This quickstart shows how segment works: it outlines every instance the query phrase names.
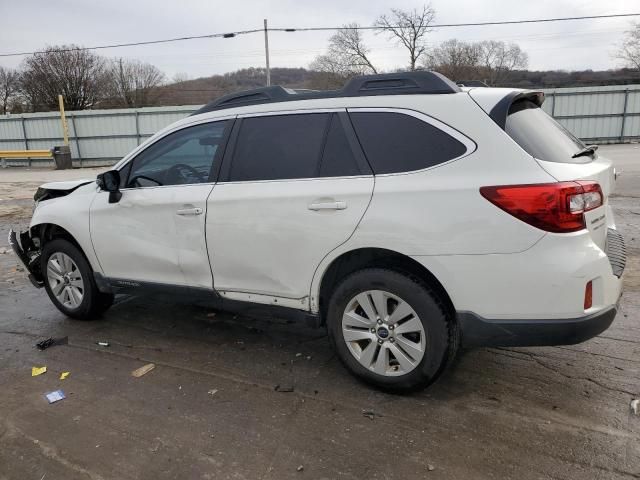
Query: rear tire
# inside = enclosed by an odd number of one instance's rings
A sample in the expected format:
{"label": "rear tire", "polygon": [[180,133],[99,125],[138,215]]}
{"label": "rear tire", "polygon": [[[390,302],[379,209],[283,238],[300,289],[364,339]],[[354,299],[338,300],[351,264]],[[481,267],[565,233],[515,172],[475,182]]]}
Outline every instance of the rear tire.
{"label": "rear tire", "polygon": [[332,293],[328,308],[327,319],[330,338],[343,364],[357,377],[381,389],[396,392],[407,392],[422,389],[435,381],[456,353],[458,338],[456,326],[448,317],[446,307],[436,293],[423,281],[409,274],[383,268],[371,268],[358,271],[344,278]]}
{"label": "rear tire", "polygon": [[68,240],[59,238],[45,244],[41,256],[41,269],[43,273],[45,289],[54,305],[63,313],[69,317],[82,320],[89,320],[97,317],[111,306],[114,298],[112,294],[106,294],[99,291],[94,280],[93,271],[81,250]]}

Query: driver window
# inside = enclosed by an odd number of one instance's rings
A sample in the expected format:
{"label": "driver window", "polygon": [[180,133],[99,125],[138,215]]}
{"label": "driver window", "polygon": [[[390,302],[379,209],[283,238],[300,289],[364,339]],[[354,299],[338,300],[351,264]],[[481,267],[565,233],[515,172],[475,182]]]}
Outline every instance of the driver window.
{"label": "driver window", "polygon": [[204,183],[208,182],[214,160],[220,161],[220,155],[216,155],[218,148],[223,140],[225,128],[229,125],[229,121],[220,121],[185,128],[170,134],[152,145],[139,154],[131,163],[130,171],[127,177],[126,187],[130,188]]}

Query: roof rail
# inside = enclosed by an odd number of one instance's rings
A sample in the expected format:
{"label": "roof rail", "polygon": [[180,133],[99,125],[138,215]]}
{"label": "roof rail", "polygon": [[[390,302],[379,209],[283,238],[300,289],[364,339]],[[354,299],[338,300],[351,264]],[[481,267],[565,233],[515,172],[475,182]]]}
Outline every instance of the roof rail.
{"label": "roof rail", "polygon": [[293,90],[278,86],[265,87],[229,94],[212,101],[192,114],[195,115],[212,111],[249,105],[321,98],[354,97],[378,95],[435,94],[447,94],[461,92],[460,88],[450,80],[437,72],[424,71],[369,75],[354,77],[340,90],[317,91],[309,90]]}
{"label": "roof rail", "polygon": [[462,87],[489,87],[486,83],[480,80],[467,80],[465,81],[460,81],[459,80],[458,85]]}

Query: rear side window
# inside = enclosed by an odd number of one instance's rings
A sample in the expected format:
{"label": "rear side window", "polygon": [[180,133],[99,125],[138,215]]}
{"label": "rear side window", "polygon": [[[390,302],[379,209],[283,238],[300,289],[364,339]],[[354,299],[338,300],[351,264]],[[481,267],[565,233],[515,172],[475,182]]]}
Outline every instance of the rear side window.
{"label": "rear side window", "polygon": [[393,173],[420,170],[440,164],[461,156],[467,151],[464,144],[436,127],[410,115],[390,112],[350,112],[350,116],[359,140],[375,174]]}
{"label": "rear side window", "polygon": [[528,153],[535,158],[546,161],[566,163],[584,163],[593,160],[590,156],[571,157],[586,146],[564,127],[547,114],[537,105],[529,100],[522,100],[514,103],[510,108],[505,127],[506,133],[514,140]]}
{"label": "rear side window", "polygon": [[322,149],[330,118],[329,114],[321,113],[317,114],[302,114],[243,118],[234,152],[229,181],[241,181],[310,178],[317,176]]}
{"label": "rear side window", "polygon": [[338,115],[333,114],[324,149],[320,169],[320,177],[354,176],[362,174],[352,151]]}

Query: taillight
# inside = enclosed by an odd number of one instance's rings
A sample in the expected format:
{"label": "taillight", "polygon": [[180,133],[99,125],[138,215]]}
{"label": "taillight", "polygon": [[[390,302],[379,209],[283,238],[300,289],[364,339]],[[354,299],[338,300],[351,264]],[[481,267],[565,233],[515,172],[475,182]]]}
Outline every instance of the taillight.
{"label": "taillight", "polygon": [[560,233],[574,232],[585,228],[584,212],[597,208],[603,204],[603,196],[602,191],[598,183],[589,181],[575,181],[544,184],[513,185],[480,187],[480,192],[482,196],[506,212],[531,225],[549,232]]}

